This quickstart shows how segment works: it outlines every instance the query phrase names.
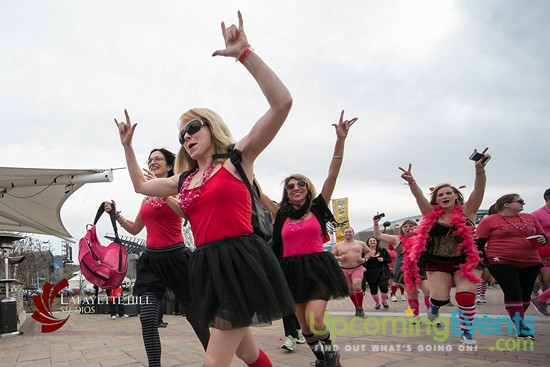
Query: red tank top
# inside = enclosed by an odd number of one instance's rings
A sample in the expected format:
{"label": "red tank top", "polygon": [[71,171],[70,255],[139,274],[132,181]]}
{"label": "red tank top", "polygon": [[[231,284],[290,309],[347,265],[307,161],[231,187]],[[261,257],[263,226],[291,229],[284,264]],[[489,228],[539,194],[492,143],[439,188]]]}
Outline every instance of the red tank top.
{"label": "red tank top", "polygon": [[194,237],[195,246],[200,246],[208,243],[233,237],[249,235],[253,233],[251,222],[251,201],[250,194],[243,182],[222,166],[206,183],[200,196],[190,203],[185,212],[190,222]]}
{"label": "red tank top", "polygon": [[163,248],[183,242],[182,225],[182,218],[177,214],[166,204],[160,207],[156,208],[149,204],[145,203],[140,208],[139,214],[147,230],[146,243],[148,247],[155,248]]}

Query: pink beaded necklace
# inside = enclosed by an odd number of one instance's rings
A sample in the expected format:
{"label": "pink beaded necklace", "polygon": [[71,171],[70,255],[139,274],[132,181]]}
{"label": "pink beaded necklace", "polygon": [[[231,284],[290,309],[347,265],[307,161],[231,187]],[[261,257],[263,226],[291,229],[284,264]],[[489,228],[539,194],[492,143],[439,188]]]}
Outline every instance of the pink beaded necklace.
{"label": "pink beaded necklace", "polygon": [[146,203],[150,205],[154,208],[159,208],[161,207],[165,204],[165,200],[161,197],[154,197],[148,196],[146,200]]}
{"label": "pink beaded necklace", "polygon": [[199,197],[203,190],[207,180],[209,179],[212,173],[218,162],[214,161],[211,165],[207,166],[200,181],[200,185],[197,189],[196,187],[190,190],[188,190],[191,181],[193,177],[197,174],[199,169],[196,169],[186,177],[182,185],[178,196],[179,198],[179,205],[182,209],[186,209],[195,199]]}
{"label": "pink beaded necklace", "polygon": [[306,215],[307,217],[308,212],[306,212],[300,219],[298,222],[294,223],[291,222],[291,218],[288,219],[288,226],[291,232],[296,233],[300,232],[302,228],[303,223],[305,220]]}
{"label": "pink beaded necklace", "polygon": [[516,225],[516,224],[510,221],[503,215],[499,213],[499,214],[504,221],[511,226],[524,233],[528,233],[529,232],[525,230],[531,225],[523,219],[523,217],[518,214],[515,216],[519,217],[521,223],[520,225]]}

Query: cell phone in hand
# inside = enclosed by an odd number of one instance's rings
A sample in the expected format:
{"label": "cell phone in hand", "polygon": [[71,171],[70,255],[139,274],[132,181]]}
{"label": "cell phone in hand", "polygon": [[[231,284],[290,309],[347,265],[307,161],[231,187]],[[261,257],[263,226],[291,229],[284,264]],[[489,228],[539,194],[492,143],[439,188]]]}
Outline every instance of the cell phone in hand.
{"label": "cell phone in hand", "polygon": [[474,151],[469,158],[470,160],[478,162],[481,158],[482,159],[481,163],[484,165],[492,158],[489,156],[485,156],[484,154],[480,153],[476,150],[474,150]]}
{"label": "cell phone in hand", "polygon": [[382,213],[375,215],[373,218],[373,220],[378,220],[386,216],[385,215],[384,213],[383,213]]}

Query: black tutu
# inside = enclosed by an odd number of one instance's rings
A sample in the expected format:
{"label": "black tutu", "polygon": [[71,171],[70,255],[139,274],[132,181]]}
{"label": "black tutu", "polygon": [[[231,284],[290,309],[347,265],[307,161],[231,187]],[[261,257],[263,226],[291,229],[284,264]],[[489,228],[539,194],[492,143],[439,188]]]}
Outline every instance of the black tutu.
{"label": "black tutu", "polygon": [[134,287],[134,294],[140,296],[147,293],[154,293],[160,299],[164,296],[166,292],[171,290],[175,295],[176,300],[183,302],[189,302],[191,298],[189,287],[188,270],[191,251],[181,243],[167,248],[157,249],[147,248],[138,261],[137,270],[137,278]]}
{"label": "black tutu", "polygon": [[273,252],[263,239],[254,234],[246,237],[235,237],[199,246],[191,255],[189,272],[191,295],[200,313],[201,325],[205,325],[220,329],[226,330],[262,324],[271,324],[272,321],[294,313],[294,302],[279,264]]}
{"label": "black tutu", "polygon": [[319,253],[286,257],[281,260],[281,264],[292,294],[296,303],[304,303],[310,300],[324,300],[339,299],[347,297],[349,293],[347,282],[342,271],[333,254],[328,252]]}

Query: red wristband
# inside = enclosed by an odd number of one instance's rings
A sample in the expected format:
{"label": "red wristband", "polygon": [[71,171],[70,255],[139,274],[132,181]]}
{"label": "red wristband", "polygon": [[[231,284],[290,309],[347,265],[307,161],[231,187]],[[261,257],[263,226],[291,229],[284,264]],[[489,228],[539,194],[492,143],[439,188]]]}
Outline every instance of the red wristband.
{"label": "red wristband", "polygon": [[248,56],[253,50],[250,45],[247,45],[246,47],[241,54],[236,60],[242,63]]}

